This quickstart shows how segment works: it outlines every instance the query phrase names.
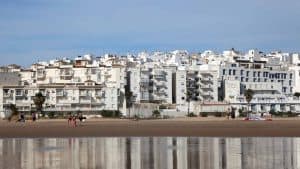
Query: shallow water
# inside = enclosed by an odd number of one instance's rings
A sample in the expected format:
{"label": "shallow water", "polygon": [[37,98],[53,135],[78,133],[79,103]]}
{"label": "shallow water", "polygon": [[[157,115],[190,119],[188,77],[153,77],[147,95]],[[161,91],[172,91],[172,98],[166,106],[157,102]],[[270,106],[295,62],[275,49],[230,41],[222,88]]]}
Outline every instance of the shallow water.
{"label": "shallow water", "polygon": [[300,138],[214,138],[192,137],[133,137],[129,138],[121,137],[101,137],[97,138],[51,138],[29,139],[0,139],[0,169],[38,169],[42,168],[83,169],[183,169],[220,169],[218,168],[231,169],[239,168],[248,169],[286,169],[300,169]]}

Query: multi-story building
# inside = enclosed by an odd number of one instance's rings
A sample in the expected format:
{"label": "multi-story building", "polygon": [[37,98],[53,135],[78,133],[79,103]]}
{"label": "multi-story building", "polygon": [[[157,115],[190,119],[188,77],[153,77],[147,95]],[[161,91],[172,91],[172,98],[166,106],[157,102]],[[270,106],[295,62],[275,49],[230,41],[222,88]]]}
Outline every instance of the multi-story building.
{"label": "multi-story building", "polygon": [[141,67],[135,67],[133,68],[129,68],[128,73],[129,82],[130,88],[133,94],[133,101],[137,103],[145,102],[166,103],[172,104],[173,102],[172,85],[172,70],[167,68],[160,68],[153,67],[155,68]]}
{"label": "multi-story building", "polygon": [[46,96],[45,110],[54,111],[97,111],[105,109],[112,110],[120,110],[125,116],[126,110],[125,87],[133,93],[130,101],[136,104],[148,103],[155,104],[165,104],[169,107],[176,108],[176,112],[187,112],[187,106],[191,104],[191,112],[199,112],[195,107],[203,105],[225,105],[229,105],[239,108],[247,106],[244,95],[246,89],[253,89],[254,95],[251,103],[251,109],[257,112],[267,112],[271,110],[300,112],[300,99],[293,96],[295,92],[300,92],[300,81],[299,54],[293,54],[278,52],[274,52],[266,54],[257,50],[250,50],[245,53],[231,49],[220,54],[209,50],[202,53],[189,54],[187,51],[181,50],[170,52],[141,53],[136,57],[132,55],[120,56],[108,54],[96,58],[91,55],[78,56],[74,60],[66,59],[54,60],[36,63],[25,69],[17,65],[12,64],[5,67],[0,67],[0,112],[5,111],[10,103],[16,104],[19,109],[25,111],[30,111],[34,106],[32,99],[35,94],[40,91]]}

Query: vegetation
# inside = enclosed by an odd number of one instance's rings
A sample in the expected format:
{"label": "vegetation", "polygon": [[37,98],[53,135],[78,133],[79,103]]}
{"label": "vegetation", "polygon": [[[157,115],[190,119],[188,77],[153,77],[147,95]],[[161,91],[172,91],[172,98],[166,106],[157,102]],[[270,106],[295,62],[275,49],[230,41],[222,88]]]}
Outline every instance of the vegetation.
{"label": "vegetation", "polygon": [[159,109],[167,109],[167,106],[162,104],[160,106],[159,104]]}
{"label": "vegetation", "polygon": [[152,116],[156,118],[160,117],[161,115],[159,110],[155,110],[152,112]]}
{"label": "vegetation", "polygon": [[296,96],[299,100],[300,94],[299,92],[295,92],[294,94],[295,98]]}
{"label": "vegetation", "polygon": [[188,108],[187,116],[191,117],[190,114],[190,102],[192,98],[192,92],[191,91],[187,91],[187,95],[185,96],[187,96]]}
{"label": "vegetation", "polygon": [[214,113],[215,117],[223,117],[224,115],[223,114],[225,113],[220,112],[216,112]]}
{"label": "vegetation", "polygon": [[[36,94],[33,99],[34,104],[35,104],[37,112],[42,113],[43,103],[44,105],[45,100],[45,96],[42,96],[44,95],[40,92],[36,93]],[[43,116],[45,115],[43,114],[42,114]]]}
{"label": "vegetation", "polygon": [[121,117],[122,114],[121,113],[119,110],[113,111],[115,110],[101,110],[100,113],[102,117],[106,117],[115,118]]}
{"label": "vegetation", "polygon": [[285,112],[277,111],[276,113],[276,111],[272,109],[272,110],[269,111],[269,112],[272,116],[283,117],[295,117],[299,115],[296,113],[292,113],[291,111]]}
{"label": "vegetation", "polygon": [[186,116],[191,117],[197,117],[197,115],[192,112],[191,112]]}
{"label": "vegetation", "polygon": [[244,111],[242,110],[244,109],[238,109],[239,115],[241,117],[246,117],[247,115],[248,114]]}
{"label": "vegetation", "polygon": [[248,104],[247,108],[248,107],[247,113],[249,113],[250,109],[250,103],[253,97],[254,93],[254,91],[250,89],[247,89],[244,94],[246,100]]}
{"label": "vegetation", "polygon": [[126,106],[128,109],[128,116],[130,119],[130,109],[132,106],[133,105],[132,100],[133,93],[130,91],[129,86],[130,85],[126,85],[125,88],[125,94],[126,102]]}
{"label": "vegetation", "polygon": [[9,109],[11,110],[11,114],[10,115],[7,119],[9,120],[7,121],[10,121],[15,117],[19,115],[19,112],[17,108],[14,104],[10,104]]}
{"label": "vegetation", "polygon": [[49,118],[51,119],[55,118],[55,112],[49,112],[48,115]]}
{"label": "vegetation", "polygon": [[208,115],[208,113],[206,112],[202,112],[200,113],[201,117],[207,117]]}

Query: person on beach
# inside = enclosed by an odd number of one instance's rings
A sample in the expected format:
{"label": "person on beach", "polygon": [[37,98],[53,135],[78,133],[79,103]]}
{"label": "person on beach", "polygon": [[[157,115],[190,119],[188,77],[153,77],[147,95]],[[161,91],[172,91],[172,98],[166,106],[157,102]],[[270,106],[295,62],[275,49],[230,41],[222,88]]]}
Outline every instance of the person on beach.
{"label": "person on beach", "polygon": [[69,124],[69,127],[72,122],[72,118],[73,120],[71,113],[68,118],[68,126]]}
{"label": "person on beach", "polygon": [[77,127],[76,116],[73,116],[72,120],[73,126],[73,127]]}
{"label": "person on beach", "polygon": [[32,112],[32,121],[35,122],[36,120],[36,113],[34,112]]}
{"label": "person on beach", "polygon": [[25,116],[23,112],[21,112],[20,115],[20,120],[19,118],[18,122],[25,122]]}

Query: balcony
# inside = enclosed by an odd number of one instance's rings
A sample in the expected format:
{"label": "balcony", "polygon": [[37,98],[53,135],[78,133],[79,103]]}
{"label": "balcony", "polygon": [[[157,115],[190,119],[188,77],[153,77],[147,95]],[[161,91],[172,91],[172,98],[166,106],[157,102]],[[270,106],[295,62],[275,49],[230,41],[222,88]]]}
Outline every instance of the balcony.
{"label": "balcony", "polygon": [[91,99],[81,99],[80,98],[79,103],[90,104],[91,104]]}
{"label": "balcony", "polygon": [[210,96],[211,94],[211,92],[206,91],[202,91],[201,95],[204,96]]}
{"label": "balcony", "polygon": [[212,78],[208,77],[205,77],[201,78],[201,81],[212,81]]}
{"label": "balcony", "polygon": [[154,85],[159,86],[165,86],[165,83],[161,81],[158,81],[154,83],[156,84]]}
{"label": "balcony", "polygon": [[14,95],[11,93],[3,93],[3,97],[6,98],[12,97]]}
{"label": "balcony", "polygon": [[69,80],[73,77],[74,73],[73,70],[62,70],[60,73],[60,78],[64,80]]}
{"label": "balcony", "polygon": [[89,91],[85,90],[81,90],[79,93],[80,98],[81,97],[84,97],[91,96],[91,93]]}
{"label": "balcony", "polygon": [[62,90],[57,90],[56,92],[56,96],[60,96],[61,97],[66,96],[66,93]]}
{"label": "balcony", "polygon": [[203,84],[205,85],[201,85],[202,90],[203,89],[207,89],[211,88],[211,85]]}
{"label": "balcony", "polygon": [[37,70],[36,74],[37,76],[37,78],[38,80],[45,79],[46,75],[46,71],[44,70]]}
{"label": "balcony", "polygon": [[24,91],[22,90],[16,90],[16,97],[24,96]]}

